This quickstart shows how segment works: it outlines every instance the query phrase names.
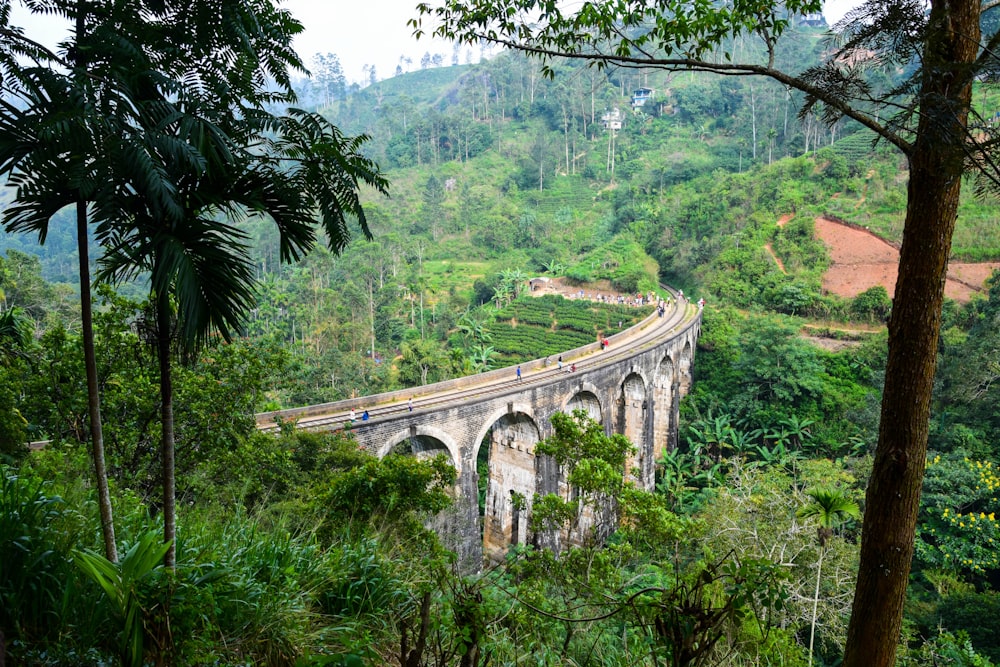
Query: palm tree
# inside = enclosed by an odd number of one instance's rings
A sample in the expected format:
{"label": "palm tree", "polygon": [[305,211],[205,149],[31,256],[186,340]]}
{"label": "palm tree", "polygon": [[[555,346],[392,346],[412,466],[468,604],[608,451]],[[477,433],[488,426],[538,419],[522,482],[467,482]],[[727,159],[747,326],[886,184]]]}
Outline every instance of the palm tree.
{"label": "palm tree", "polygon": [[[54,0],[46,3],[28,3],[32,11],[56,14],[72,21],[75,29],[56,55],[8,26],[8,12],[0,12],[0,81],[14,102],[5,99],[0,107],[0,170],[18,190],[15,202],[3,215],[7,230],[35,233],[44,244],[51,216],[67,205],[76,208],[83,343],[88,395],[88,412],[106,556],[114,562],[117,556],[105,466],[92,320],[90,266],[87,231],[92,217],[102,225],[113,224],[115,212],[115,162],[165,206],[170,207],[173,190],[153,156],[140,149],[150,129],[153,137],[164,135],[145,117],[155,110],[160,119],[169,114],[168,99],[192,103],[212,99],[220,122],[229,117],[252,118],[256,109],[242,103],[241,91],[267,78],[276,82],[275,92],[261,93],[260,103],[291,101],[287,65],[302,67],[290,46],[290,36],[302,28],[266,0],[150,0],[133,3],[75,0]],[[169,155],[197,163],[201,158],[176,143],[161,142]],[[15,56],[29,56],[32,66],[20,66]],[[249,54],[248,45],[266,47]]]}
{"label": "palm tree", "polygon": [[[121,216],[114,225],[102,227],[101,239],[107,248],[102,275],[118,283],[149,271],[156,347],[160,373],[164,540],[172,544],[165,556],[167,567],[174,567],[176,527],[174,461],[175,444],[171,355],[175,342],[187,350],[199,347],[214,330],[228,340],[241,326],[254,304],[254,265],[248,253],[247,237],[228,221],[250,211],[268,215],[280,229],[282,259],[297,259],[315,242],[314,213],[317,209],[330,249],[340,252],[349,239],[348,221],[356,218],[365,236],[370,236],[358,196],[359,179],[384,193],[387,187],[376,166],[357,152],[361,140],[345,138],[319,115],[296,111],[269,124],[280,132],[277,138],[261,142],[251,151],[233,141],[232,134],[245,141],[250,135],[247,127],[235,127],[237,132],[227,134],[201,114],[202,109],[168,105],[164,118],[149,115],[158,130],[147,135],[156,140],[183,144],[201,160],[170,159],[171,153],[154,146],[144,147],[148,154],[161,156],[160,167],[176,196],[163,206],[156,193],[135,182],[119,194]],[[249,87],[245,93],[249,102],[258,91]]]}
{"label": "palm tree", "polygon": [[[275,9],[269,0],[148,0],[132,3],[91,0],[55,0],[45,3],[29,3],[30,10],[59,15],[73,22],[74,32],[54,54],[8,26],[9,13],[0,11],[0,81],[6,97],[0,105],[0,170],[18,190],[15,202],[3,215],[7,230],[37,233],[40,244],[45,241],[51,216],[69,204],[76,208],[83,342],[88,394],[88,412],[106,556],[113,562],[117,557],[105,467],[92,321],[90,266],[86,233],[93,217],[102,225],[113,224],[116,213],[116,161],[162,205],[170,208],[173,188],[154,156],[140,148],[144,138],[165,136],[146,116],[153,112],[161,119],[170,114],[169,99],[194,104],[211,100],[215,117],[224,131],[240,125],[226,122],[227,118],[254,119],[264,104],[292,101],[288,67],[302,67],[290,45],[290,36],[302,29],[287,13]],[[175,142],[159,142],[168,155],[196,163],[203,158]],[[257,104],[243,104],[249,86],[258,88]],[[265,92],[259,82],[272,79],[277,86]],[[22,67],[16,56],[37,64]]]}
{"label": "palm tree", "polygon": [[[69,0],[45,9],[75,20],[75,34],[64,50],[76,56],[67,60],[42,49],[36,49],[36,67],[4,67],[18,86],[7,92],[20,103],[4,100],[0,106],[0,174],[6,174],[17,191],[15,202],[4,213],[3,222],[8,231],[36,233],[41,245],[45,242],[51,217],[61,209],[72,204],[76,211],[83,350],[88,394],[88,415],[105,553],[110,562],[118,561],[105,463],[92,320],[90,269],[87,237],[88,203],[100,199],[107,191],[107,163],[103,146],[104,139],[120,133],[121,112],[132,108],[121,96],[122,90],[100,76],[89,76],[95,62],[115,49],[108,44],[90,43],[87,50],[79,47],[89,39],[86,10]],[[84,61],[84,51],[90,60]]]}
{"label": "palm tree", "polygon": [[253,264],[241,233],[225,224],[215,221],[207,209],[196,211],[175,225],[163,225],[150,218],[141,219],[144,227],[123,238],[121,242],[134,244],[126,254],[119,245],[102,260],[108,277],[115,279],[135,277],[136,273],[148,270],[150,274],[150,300],[153,306],[154,337],[159,368],[164,535],[164,541],[170,543],[165,560],[166,567],[173,567],[175,560],[176,513],[175,508],[175,443],[171,362],[172,342],[179,338],[186,348],[193,348],[201,343],[213,327],[221,330],[228,340],[231,328],[239,325],[241,314],[250,310],[253,303]]}
{"label": "palm tree", "polygon": [[[5,88],[13,81],[18,104],[0,102],[0,169],[18,189],[16,204],[3,213],[7,230],[34,232],[44,242],[52,214],[67,205],[77,206],[83,329],[92,436],[107,557],[117,560],[106,478],[90,310],[90,285],[87,230],[91,218],[98,223],[98,237],[110,245],[108,275],[129,275],[120,260],[125,257],[157,275],[152,289],[161,339],[168,340],[169,295],[176,289],[184,340],[198,339],[209,326],[225,330],[239,320],[252,298],[242,239],[229,224],[219,227],[208,217],[235,199],[243,210],[266,212],[281,230],[280,258],[294,261],[317,242],[313,223],[318,210],[331,249],[341,250],[349,239],[348,222],[355,219],[364,235],[370,235],[356,194],[359,180],[384,193],[387,187],[376,166],[357,151],[365,137],[347,138],[318,115],[295,112],[278,119],[266,109],[294,102],[289,70],[303,69],[290,40],[303,27],[269,0],[149,0],[143,4],[54,0],[37,11],[55,12],[75,22],[76,30],[62,51],[73,56],[61,59],[12,33],[13,42],[0,40],[0,71]],[[41,65],[20,69],[10,55],[30,51]],[[172,497],[172,477],[165,459],[165,506]],[[244,287],[211,282],[228,276]],[[7,40],[6,14],[0,12],[0,28]],[[121,240],[138,242],[125,253]],[[138,248],[154,254],[141,259]],[[172,436],[165,430],[165,451]],[[185,298],[202,289],[198,299]]]}
{"label": "palm tree", "polygon": [[859,506],[841,490],[822,487],[818,487],[805,492],[812,501],[801,508],[796,514],[801,518],[814,518],[818,521],[817,532],[819,547],[819,556],[817,564],[817,573],[813,606],[809,647],[809,665],[812,665],[814,641],[823,559],[827,543],[832,536],[835,527],[849,518],[858,519],[860,515]]}

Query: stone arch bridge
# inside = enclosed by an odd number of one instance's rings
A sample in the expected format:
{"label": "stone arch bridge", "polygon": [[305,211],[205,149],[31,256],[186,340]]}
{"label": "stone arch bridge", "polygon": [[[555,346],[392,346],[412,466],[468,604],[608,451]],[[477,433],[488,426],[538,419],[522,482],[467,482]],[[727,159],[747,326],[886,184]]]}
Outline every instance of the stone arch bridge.
{"label": "stone arch bridge", "polygon": [[[294,420],[300,429],[333,430],[346,427],[354,412],[351,428],[360,446],[381,457],[395,450],[425,457],[445,452],[459,473],[454,506],[433,522],[437,531],[467,569],[478,569],[484,556],[500,559],[511,544],[530,542],[527,517],[534,493],[567,493],[559,467],[548,457],[534,454],[536,443],[552,434],[550,419],[554,413],[582,409],[603,425],[607,434],[622,433],[638,448],[627,472],[642,488],[653,488],[655,462],[665,450],[676,447],[679,401],[690,389],[694,351],[701,324],[701,309],[679,298],[673,299],[662,317],[654,313],[637,325],[610,338],[606,349],[596,343],[564,353],[562,369],[554,357],[522,364],[520,380],[513,367],[396,392],[257,415],[258,429],[276,429],[278,420]],[[484,512],[480,510],[479,465],[485,458],[488,469]],[[370,419],[359,419],[364,410]]]}

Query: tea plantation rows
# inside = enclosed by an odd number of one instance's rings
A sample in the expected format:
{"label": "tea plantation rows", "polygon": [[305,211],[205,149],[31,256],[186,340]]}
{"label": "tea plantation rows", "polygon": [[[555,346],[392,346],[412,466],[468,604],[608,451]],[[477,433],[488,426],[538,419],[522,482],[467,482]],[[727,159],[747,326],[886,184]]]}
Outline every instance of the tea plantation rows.
{"label": "tea plantation rows", "polygon": [[640,308],[582,300],[569,300],[557,295],[547,295],[540,297],[523,296],[496,313],[495,322],[487,327],[491,345],[505,363],[513,364],[538,358],[558,355],[568,350],[595,342],[602,336],[609,336],[638,323],[652,311],[651,307]]}

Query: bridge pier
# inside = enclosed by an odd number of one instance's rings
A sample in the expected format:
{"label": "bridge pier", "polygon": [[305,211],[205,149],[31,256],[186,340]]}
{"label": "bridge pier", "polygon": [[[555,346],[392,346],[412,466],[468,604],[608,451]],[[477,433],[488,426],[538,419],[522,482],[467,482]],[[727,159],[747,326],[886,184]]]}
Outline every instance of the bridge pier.
{"label": "bridge pier", "polygon": [[501,560],[511,546],[526,543],[529,537],[528,519],[537,485],[535,447],[541,438],[539,429],[531,418],[521,413],[513,413],[504,416],[494,424],[490,433],[489,468],[482,544],[485,556],[493,560]]}

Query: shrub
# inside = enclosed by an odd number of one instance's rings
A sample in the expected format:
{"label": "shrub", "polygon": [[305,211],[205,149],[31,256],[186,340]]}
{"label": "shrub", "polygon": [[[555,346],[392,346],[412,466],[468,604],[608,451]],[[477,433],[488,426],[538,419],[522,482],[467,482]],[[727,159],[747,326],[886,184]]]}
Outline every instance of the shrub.
{"label": "shrub", "polygon": [[75,542],[76,514],[66,507],[61,498],[47,494],[44,481],[18,476],[8,469],[0,467],[0,625],[8,634],[8,640],[17,639],[36,641],[57,636],[67,610],[64,594],[75,578],[68,556]]}
{"label": "shrub", "polygon": [[892,302],[884,286],[876,285],[860,293],[852,300],[850,308],[852,314],[870,322],[881,322],[887,319],[892,306]]}

